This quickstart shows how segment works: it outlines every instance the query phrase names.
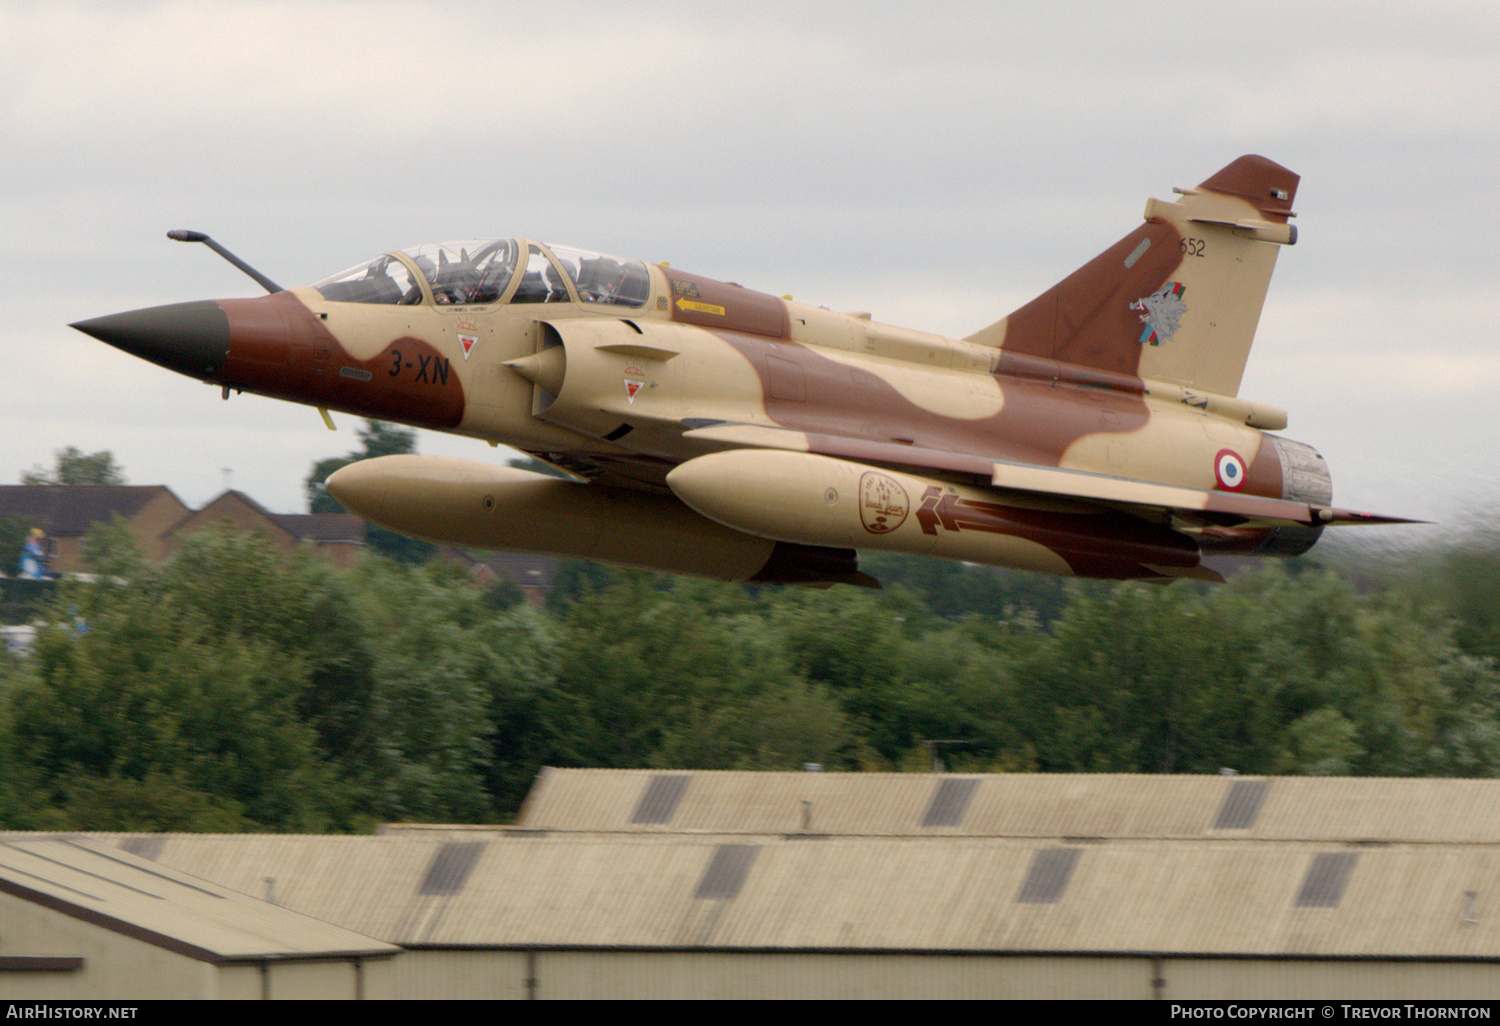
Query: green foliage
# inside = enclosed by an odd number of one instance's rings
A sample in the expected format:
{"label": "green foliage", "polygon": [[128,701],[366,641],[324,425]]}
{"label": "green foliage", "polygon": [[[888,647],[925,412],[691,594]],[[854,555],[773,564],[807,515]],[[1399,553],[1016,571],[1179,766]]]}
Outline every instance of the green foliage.
{"label": "green foliage", "polygon": [[945,618],[975,615],[996,619],[1012,619],[1028,615],[1044,626],[1052,624],[1067,603],[1064,579],[1049,575],[891,553],[879,552],[861,555],[861,569],[879,579],[886,588],[901,587],[917,593],[928,610]]}
{"label": "green foliage", "polygon": [[1404,588],[1445,608],[1456,620],[1454,640],[1463,650],[1472,655],[1500,660],[1500,528],[1487,526],[1464,532],[1451,544],[1423,552],[1407,562],[1397,577]]}
{"label": "green foliage", "polygon": [[571,605],[583,597],[607,587],[612,578],[613,571],[605,565],[577,559],[559,559],[556,563],[552,586],[546,597],[546,606],[553,614],[561,616],[566,614]]}
{"label": "green foliage", "polygon": [[32,658],[33,672],[11,694],[16,755],[29,767],[35,785],[57,805],[74,806],[87,794],[117,793],[165,773],[185,791],[213,795],[258,824],[279,829],[320,829],[329,824],[326,769],[314,760],[312,731],[295,716],[295,696],[306,680],[298,659],[267,644],[235,636],[215,641],[207,624],[169,594],[141,590],[97,604],[91,615],[42,631]]}
{"label": "green foliage", "polygon": [[142,576],[147,572],[145,558],[127,522],[116,513],[109,523],[95,524],[84,538],[82,549],[83,561],[90,571],[110,582],[127,582]]}
{"label": "green foliage", "polygon": [[499,577],[485,587],[483,593],[483,601],[486,607],[495,611],[504,611],[512,608],[527,600],[524,590],[514,581],[507,577]]}
{"label": "green foliage", "polygon": [[0,624],[22,624],[30,622],[49,604],[56,590],[57,581],[49,579],[37,580],[14,577],[0,578]]}
{"label": "green foliage", "polygon": [[857,743],[850,722],[827,688],[805,679],[789,657],[778,625],[762,614],[757,598],[734,586],[627,571],[606,571],[610,583],[600,591],[584,594],[570,609],[564,622],[567,643],[560,651],[558,681],[570,731],[559,738],[555,756],[560,764],[617,766],[672,765],[700,768],[794,768],[806,761],[838,763],[852,759]]}
{"label": "green foliage", "polygon": [[442,564],[422,567],[367,563],[354,574],[357,607],[373,657],[373,689],[369,696],[372,722],[377,725],[375,807],[384,818],[469,821],[486,818],[487,803],[483,785],[489,726],[489,690],[495,671],[496,652],[486,629],[492,613],[482,605],[481,596]]}
{"label": "green foliage", "polygon": [[[1495,616],[1493,554],[1482,546],[1423,553],[1354,578],[1310,565],[1268,564],[1223,586],[1064,583],[1052,594],[1029,577],[962,567],[912,573],[882,592],[741,586],[566,562],[546,610],[530,606],[513,587],[478,587],[454,564],[405,564],[372,556],[342,572],[304,553],[282,558],[264,538],[215,532],[189,537],[167,565],[147,565],[119,524],[98,529],[85,545],[98,580],[60,585],[30,658],[0,657],[0,828],[73,829],[359,830],[381,820],[494,821],[513,815],[542,765],[788,770],[813,761],[834,769],[930,769],[934,740],[948,769],[964,772],[1088,771],[1486,776],[1500,774],[1500,674],[1487,646]],[[953,596],[970,587],[983,612],[970,612]]]}
{"label": "green foliage", "polygon": [[86,455],[74,446],[68,446],[55,452],[55,468],[49,471],[37,465],[21,475],[21,483],[27,485],[122,485],[126,483],[123,470],[115,461],[112,453],[106,450]]}
{"label": "green foliage", "polygon": [[31,526],[19,516],[0,517],[0,574],[13,575],[17,573],[24,544]]}

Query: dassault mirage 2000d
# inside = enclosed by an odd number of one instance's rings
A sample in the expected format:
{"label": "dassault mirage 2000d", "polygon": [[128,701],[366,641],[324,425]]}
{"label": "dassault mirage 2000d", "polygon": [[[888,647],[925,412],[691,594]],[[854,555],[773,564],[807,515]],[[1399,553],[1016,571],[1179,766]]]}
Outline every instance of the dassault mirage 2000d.
{"label": "dassault mirage 2000d", "polygon": [[1035,300],[962,340],[896,328],[657,265],[522,239],[452,242],[392,251],[310,285],[284,291],[197,232],[170,235],[214,246],[273,293],[261,298],[182,303],[102,317],[72,325],[123,350],[216,385],[330,409],[508,444],[574,474],[572,481],[483,462],[411,455],[370,458],[337,471],[326,486],[348,509],[398,532],[463,546],[537,551],[732,580],[807,584],[876,583],[857,569],[857,549],[891,550],[1067,575],[1119,579],[1221,578],[1209,565],[1214,555],[1300,555],[1327,525],[1400,521],[1333,508],[1329,470],[1314,448],[1270,433],[1287,425],[1283,411],[1236,397],[1279,247],[1296,242],[1292,205],[1299,176],[1261,156],[1244,156],[1171,202],[1148,200],[1142,225]]}

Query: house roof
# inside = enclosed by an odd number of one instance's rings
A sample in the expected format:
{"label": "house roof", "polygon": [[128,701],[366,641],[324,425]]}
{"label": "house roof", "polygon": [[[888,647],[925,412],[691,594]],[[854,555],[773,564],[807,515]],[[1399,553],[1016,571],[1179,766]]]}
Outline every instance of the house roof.
{"label": "house roof", "polygon": [[165,494],[183,508],[188,508],[164,485],[137,486],[65,485],[0,485],[0,517],[15,516],[56,536],[84,535],[93,524],[110,521],[116,514],[129,520],[154,498]]}
{"label": "house roof", "polygon": [[323,543],[343,543],[364,544],[366,537],[366,523],[359,517],[349,514],[272,514],[272,519],[280,526],[299,539]]}
{"label": "house roof", "polygon": [[557,558],[539,553],[503,551],[484,553],[469,557],[475,569],[483,567],[499,578],[507,578],[523,588],[550,588],[553,584],[558,562]]}
{"label": "house roof", "polygon": [[238,506],[294,538],[322,544],[335,543],[363,544],[365,540],[365,524],[361,519],[350,514],[277,514],[271,512],[245,493],[230,488],[197,510],[190,512],[165,533],[170,535],[216,521],[229,507]]}

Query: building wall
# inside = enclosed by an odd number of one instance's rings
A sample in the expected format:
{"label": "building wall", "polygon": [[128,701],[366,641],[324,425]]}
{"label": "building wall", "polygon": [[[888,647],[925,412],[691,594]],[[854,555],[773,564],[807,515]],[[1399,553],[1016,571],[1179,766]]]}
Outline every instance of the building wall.
{"label": "building wall", "polygon": [[[51,551],[46,570],[50,574],[62,574],[88,572],[82,558],[82,538],[75,536],[53,536]],[[137,540],[145,550],[145,543],[137,534]]]}
{"label": "building wall", "polygon": [[913,998],[1020,999],[1054,998],[1125,999],[1151,997],[1150,959],[1067,957],[1025,957],[895,954],[802,954],[710,952],[597,952],[544,952],[537,954],[537,997],[543,999],[613,998],[734,999],[909,999]]}
{"label": "building wall", "polygon": [[[191,510],[177,499],[168,489],[162,487],[156,490],[137,513],[126,521],[127,527],[145,557],[150,561],[159,562],[168,554],[168,545],[162,534],[189,514]],[[89,572],[83,557],[84,535],[51,535],[54,547],[48,566],[49,573],[60,574]]]}
{"label": "building wall", "polygon": [[428,1000],[441,999],[522,999],[527,997],[528,957],[526,952],[470,950],[407,950],[393,961],[394,995],[402,999]]}
{"label": "building wall", "polygon": [[1239,999],[1310,1000],[1500,1000],[1500,964],[1423,961],[1363,961],[1244,959],[1165,959],[1162,969],[1164,998],[1176,1000],[1234,1000]]}
{"label": "building wall", "polygon": [[52,955],[84,957],[84,967],[76,972],[0,973],[0,999],[45,999],[68,1000],[105,999],[190,999],[211,996],[215,988],[211,965],[58,912],[13,895],[0,893],[0,953],[11,955]]}
{"label": "building wall", "polygon": [[197,959],[10,894],[0,893],[0,954],[83,957],[83,967],[75,971],[0,971],[0,1000],[64,1000],[261,999],[268,992],[272,1000],[391,998],[397,993],[394,958],[272,961],[223,965]]}
{"label": "building wall", "polygon": [[152,497],[130,522],[130,527],[148,560],[157,562],[165,558],[170,549],[164,535],[166,531],[192,511],[165,488]]}
{"label": "building wall", "polygon": [[873,999],[902,998],[1040,999],[1287,1000],[1500,999],[1500,964],[1357,960],[1235,959],[1067,955],[1044,956],[650,951],[544,951],[423,950],[404,952],[395,962],[395,997],[414,999],[519,999],[527,997],[530,979],[537,999]]}
{"label": "building wall", "polygon": [[227,522],[235,533],[246,534],[261,530],[276,548],[284,554],[289,554],[297,548],[298,540],[259,511],[253,508],[232,493],[226,493],[190,516],[180,517],[170,537],[163,539],[163,555],[177,551],[180,536],[212,528]]}
{"label": "building wall", "polygon": [[301,962],[274,962],[267,964],[270,1000],[353,999],[361,995],[367,999],[382,999],[392,997],[394,977],[389,959],[357,963],[352,960]]}
{"label": "building wall", "polygon": [[365,549],[365,545],[351,542],[313,542],[303,544],[312,544],[318,554],[339,569],[348,569],[356,563]]}
{"label": "building wall", "polygon": [[404,952],[396,961],[396,997],[407,999],[522,999],[533,986],[536,999],[959,998],[1057,998],[1139,999],[1152,997],[1152,963],[1148,958],[1117,958],[956,955],[651,951],[548,951],[422,950]]}
{"label": "building wall", "polygon": [[213,990],[204,996],[225,1000],[260,1000],[263,993],[263,975],[258,965],[234,965],[221,967],[214,973]]}

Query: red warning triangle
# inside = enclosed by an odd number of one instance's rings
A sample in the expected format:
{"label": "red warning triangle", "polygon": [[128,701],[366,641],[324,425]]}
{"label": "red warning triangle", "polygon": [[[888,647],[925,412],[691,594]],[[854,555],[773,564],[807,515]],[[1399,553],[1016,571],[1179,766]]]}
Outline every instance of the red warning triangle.
{"label": "red warning triangle", "polygon": [[623,378],[628,400],[632,405],[635,398],[640,389],[645,385],[644,381],[628,379]]}

